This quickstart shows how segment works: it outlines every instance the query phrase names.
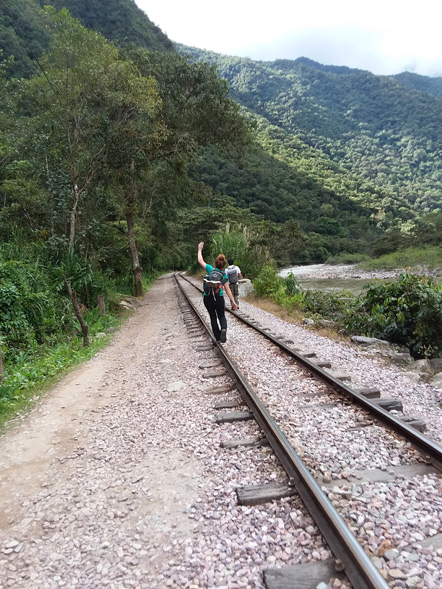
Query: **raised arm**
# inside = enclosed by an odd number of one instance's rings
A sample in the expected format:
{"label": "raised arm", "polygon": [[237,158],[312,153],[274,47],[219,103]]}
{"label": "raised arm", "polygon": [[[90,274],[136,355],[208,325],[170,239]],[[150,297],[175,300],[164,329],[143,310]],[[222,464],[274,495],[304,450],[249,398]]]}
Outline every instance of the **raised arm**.
{"label": "raised arm", "polygon": [[206,264],[204,260],[202,255],[202,251],[204,246],[204,242],[200,242],[198,245],[198,262],[202,267],[205,271],[206,267]]}

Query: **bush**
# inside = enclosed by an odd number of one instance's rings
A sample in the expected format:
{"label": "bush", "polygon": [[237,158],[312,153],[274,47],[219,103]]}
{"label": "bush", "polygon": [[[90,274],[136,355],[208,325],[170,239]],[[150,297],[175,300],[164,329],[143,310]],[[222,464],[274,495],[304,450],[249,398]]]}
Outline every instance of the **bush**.
{"label": "bush", "polygon": [[255,292],[259,295],[270,299],[276,303],[282,306],[290,311],[301,302],[303,295],[301,288],[292,274],[290,274],[285,278],[278,276],[276,269],[271,266],[264,266],[259,276],[253,281]]}
{"label": "bush", "polygon": [[42,266],[37,263],[29,264],[19,261],[8,261],[0,264],[0,314],[2,318],[0,326],[0,334],[7,347],[18,348],[23,348],[41,343],[63,327],[64,323],[63,314],[63,303],[57,299],[51,286],[50,281]]}
{"label": "bush", "polygon": [[328,293],[316,290],[309,290],[304,293],[301,306],[303,311],[309,314],[318,316],[322,318],[332,320],[342,324],[344,323],[350,303],[354,296],[352,293],[344,291],[340,293]]}
{"label": "bush", "polygon": [[408,347],[412,356],[416,358],[434,357],[442,355],[442,287],[436,284],[431,277],[414,275],[406,272],[400,275],[396,281],[383,284],[376,284],[365,286],[366,290],[358,298],[354,307],[347,315],[346,326],[349,331],[376,337]]}
{"label": "bush", "polygon": [[302,289],[292,272],[290,272],[285,278],[285,286],[287,294],[294,296],[297,295],[302,294]]}
{"label": "bush", "polygon": [[86,303],[92,309],[96,306],[96,294],[106,294],[108,299],[116,283],[102,273],[93,271],[87,262],[81,262],[73,252],[65,257],[55,267],[44,249],[28,251],[29,260],[20,260],[8,259],[11,253],[17,255],[8,244],[3,244],[0,250],[0,338],[4,346],[3,350],[7,361],[19,361],[21,353],[35,354],[40,345],[51,345],[74,336],[78,328],[78,324],[62,278],[64,273],[76,292],[80,303]]}
{"label": "bush", "polygon": [[214,260],[219,253],[223,253],[227,259],[231,258],[234,259],[234,263],[240,267],[243,276],[252,280],[260,274],[262,268],[269,263],[269,259],[268,252],[261,247],[253,245],[246,226],[241,230],[227,227],[225,231],[220,231],[213,235],[212,242],[210,245],[210,259]]}
{"label": "bush", "polygon": [[263,267],[257,278],[253,281],[254,288],[256,293],[261,296],[266,296],[270,297],[276,293],[284,284],[284,280],[280,277],[279,277],[275,268],[269,265]]}

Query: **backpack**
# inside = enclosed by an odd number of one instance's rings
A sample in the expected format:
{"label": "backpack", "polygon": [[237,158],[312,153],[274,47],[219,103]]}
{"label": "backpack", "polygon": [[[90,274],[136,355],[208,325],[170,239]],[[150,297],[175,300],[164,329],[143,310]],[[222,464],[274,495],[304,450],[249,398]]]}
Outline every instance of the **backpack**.
{"label": "backpack", "polygon": [[237,266],[231,266],[233,267],[228,267],[226,271],[229,279],[229,283],[234,284],[238,283],[239,275]]}
{"label": "backpack", "polygon": [[220,270],[214,267],[209,274],[204,277],[204,292],[209,295],[215,296],[218,295],[220,290],[222,286],[222,280],[224,276],[224,271]]}

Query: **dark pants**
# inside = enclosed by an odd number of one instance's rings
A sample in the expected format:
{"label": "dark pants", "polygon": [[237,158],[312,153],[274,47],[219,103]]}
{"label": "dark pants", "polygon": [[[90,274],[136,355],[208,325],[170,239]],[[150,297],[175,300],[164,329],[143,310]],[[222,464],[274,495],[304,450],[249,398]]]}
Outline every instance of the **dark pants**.
{"label": "dark pants", "polygon": [[230,283],[230,288],[236,304],[239,305],[239,284],[237,283]]}
{"label": "dark pants", "polygon": [[[204,304],[209,314],[211,322],[212,329],[216,340],[219,341],[220,339],[221,329],[227,329],[227,321],[225,315],[225,306],[224,297],[219,295],[214,297],[210,295],[203,296]],[[218,320],[220,325],[218,325]]]}

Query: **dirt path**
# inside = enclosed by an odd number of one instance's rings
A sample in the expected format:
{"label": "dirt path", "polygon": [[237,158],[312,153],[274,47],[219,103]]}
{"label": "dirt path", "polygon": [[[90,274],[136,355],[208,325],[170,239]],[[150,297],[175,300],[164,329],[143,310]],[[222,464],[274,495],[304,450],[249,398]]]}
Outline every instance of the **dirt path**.
{"label": "dirt path", "polygon": [[[5,434],[0,441],[0,490],[2,498],[0,514],[0,587],[84,587],[105,585],[110,586],[150,586],[145,573],[160,569],[161,556],[149,551],[192,534],[185,507],[192,501],[199,478],[199,465],[181,449],[174,439],[169,445],[163,441],[179,408],[179,398],[172,391],[187,388],[187,394],[192,395],[192,375],[187,374],[182,346],[186,346],[184,335],[179,343],[182,324],[170,277],[157,281],[146,297],[143,306],[135,312],[108,348],[64,378],[19,425]],[[144,578],[146,584],[137,584]]]}

